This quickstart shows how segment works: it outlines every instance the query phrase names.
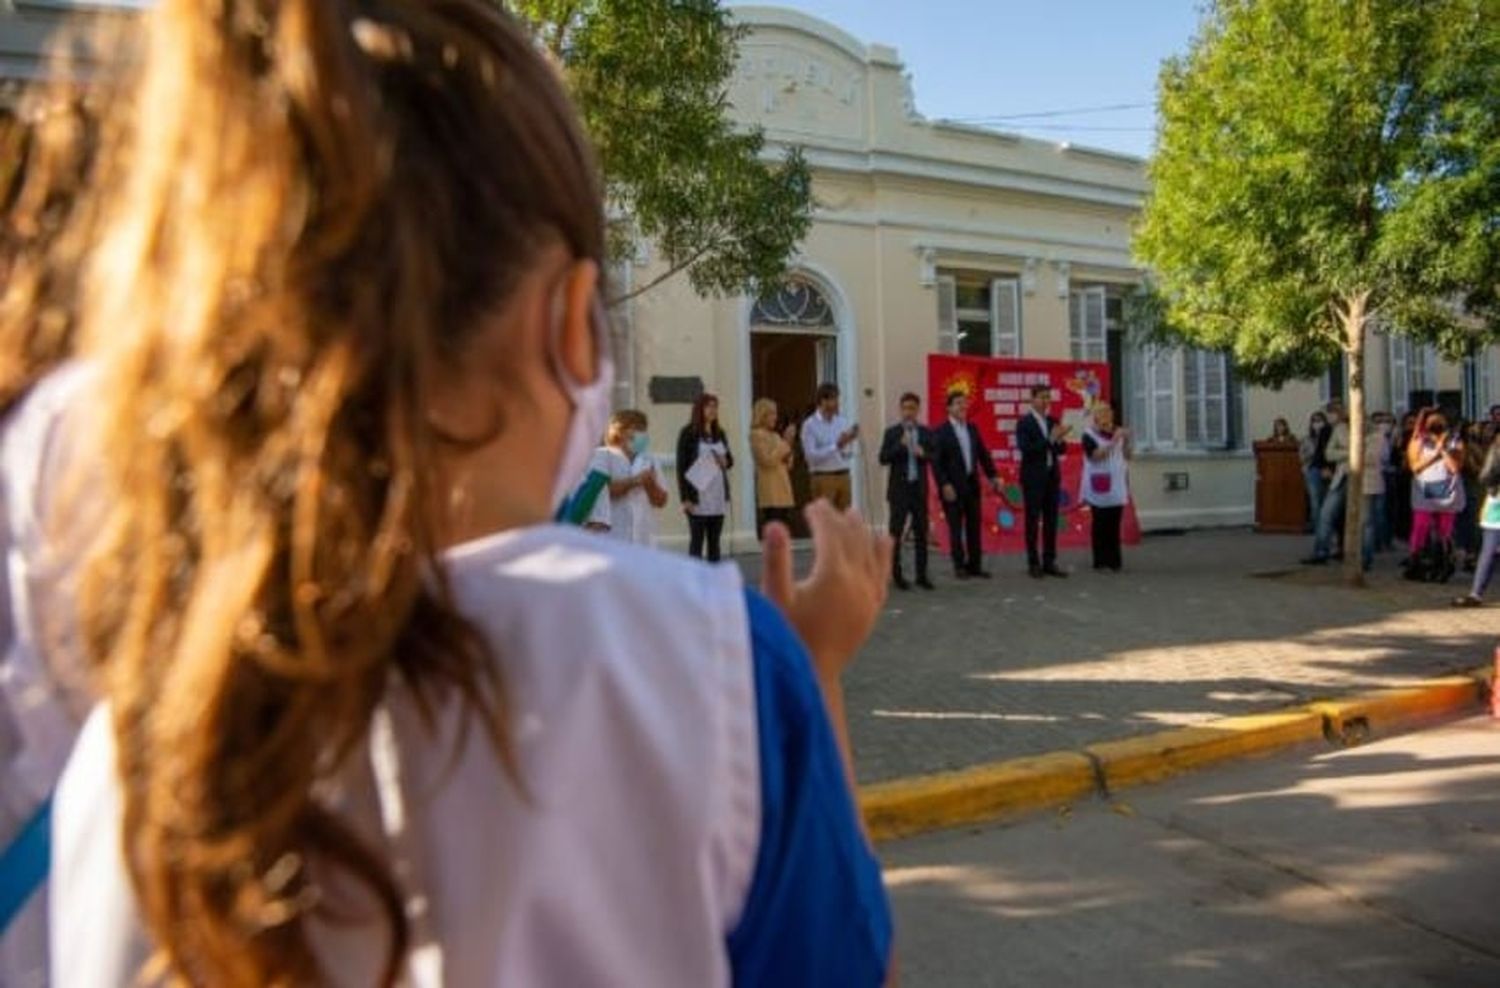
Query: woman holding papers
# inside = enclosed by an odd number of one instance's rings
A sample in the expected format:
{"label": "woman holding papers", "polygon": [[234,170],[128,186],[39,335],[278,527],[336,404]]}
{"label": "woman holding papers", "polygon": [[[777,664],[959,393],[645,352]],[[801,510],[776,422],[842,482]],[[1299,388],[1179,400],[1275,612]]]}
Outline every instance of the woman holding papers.
{"label": "woman holding papers", "polygon": [[714,394],[704,393],[694,403],[691,419],[679,435],[676,454],[680,498],[690,526],[690,556],[716,563],[720,558],[720,540],[730,501],[728,471],[733,465],[733,458],[728,448],[727,437],[718,420],[718,399]]}

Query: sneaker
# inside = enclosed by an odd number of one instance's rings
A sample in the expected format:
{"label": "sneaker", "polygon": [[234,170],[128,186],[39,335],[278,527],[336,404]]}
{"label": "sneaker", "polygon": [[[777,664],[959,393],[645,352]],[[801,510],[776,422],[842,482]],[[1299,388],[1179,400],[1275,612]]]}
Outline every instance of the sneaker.
{"label": "sneaker", "polygon": [[1452,601],[1452,606],[1460,608],[1475,608],[1483,606],[1483,599],[1473,594],[1469,594],[1457,598]]}

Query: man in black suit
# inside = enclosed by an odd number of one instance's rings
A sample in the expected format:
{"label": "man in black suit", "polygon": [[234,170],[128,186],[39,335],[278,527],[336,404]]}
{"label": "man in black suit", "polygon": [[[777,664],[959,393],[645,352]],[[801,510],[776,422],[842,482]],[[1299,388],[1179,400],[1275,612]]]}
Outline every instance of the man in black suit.
{"label": "man in black suit", "polygon": [[934,448],[933,433],[919,423],[920,398],[909,391],[900,398],[901,420],[885,431],[879,454],[879,462],[888,467],[887,499],[889,508],[889,530],[895,544],[893,554],[893,583],[899,590],[908,590],[910,585],[903,576],[901,561],[901,542],[909,518],[914,538],[915,582],[918,587],[929,590],[935,589],[927,574],[928,547],[927,476]]}
{"label": "man in black suit", "polygon": [[[1035,579],[1047,575],[1065,578],[1068,574],[1057,566],[1056,557],[1059,500],[1061,485],[1061,460],[1066,450],[1067,429],[1047,414],[1052,400],[1050,386],[1039,385],[1032,388],[1031,410],[1019,419],[1016,426],[1016,445],[1022,454],[1020,471],[1025,507],[1025,538],[1030,575]],[[1038,553],[1038,528],[1042,536],[1043,550]]]}
{"label": "man in black suit", "polygon": [[991,577],[982,567],[981,475],[987,478],[992,488],[999,494],[1000,485],[990,452],[983,443],[978,428],[968,421],[968,398],[963,392],[949,393],[947,400],[948,420],[936,430],[935,440],[936,452],[933,468],[938,481],[949,528],[951,550],[957,578]]}

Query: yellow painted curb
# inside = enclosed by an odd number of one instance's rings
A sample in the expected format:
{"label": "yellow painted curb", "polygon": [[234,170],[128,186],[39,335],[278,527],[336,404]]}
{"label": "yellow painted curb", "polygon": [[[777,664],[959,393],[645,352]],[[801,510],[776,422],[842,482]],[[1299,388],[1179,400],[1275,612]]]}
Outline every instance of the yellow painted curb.
{"label": "yellow painted curb", "polygon": [[1160,781],[1181,773],[1232,759],[1266,755],[1288,747],[1324,739],[1344,744],[1482,704],[1491,690],[1495,669],[1487,664],[1462,674],[1399,688],[1366,693],[1275,712],[1222,719],[1208,724],[1087,746],[1080,752],[1065,751],[986,764],[958,771],[903,779],[861,787],[859,800],[872,840],[883,841],[939,829],[1018,816],[1029,811],[1067,804],[1097,793]]}
{"label": "yellow painted curb", "polygon": [[860,803],[872,840],[885,840],[968,823],[992,820],[1016,813],[1067,803],[1092,794],[1095,789],[1094,769],[1088,757],[1074,752],[1063,752],[993,763],[959,771],[871,785],[860,789]]}
{"label": "yellow painted curb", "polygon": [[1471,674],[1428,681],[1415,686],[1376,691],[1330,701],[1314,702],[1307,707],[1326,719],[1329,737],[1358,741],[1370,735],[1481,704],[1488,693],[1484,670],[1476,670]]}
{"label": "yellow painted curb", "polygon": [[1161,780],[1183,772],[1231,759],[1266,754],[1293,745],[1323,740],[1324,721],[1318,713],[1302,708],[1289,711],[1227,718],[1204,725],[1167,731],[1146,736],[1087,746],[1084,750],[1100,762],[1104,781],[1109,791]]}

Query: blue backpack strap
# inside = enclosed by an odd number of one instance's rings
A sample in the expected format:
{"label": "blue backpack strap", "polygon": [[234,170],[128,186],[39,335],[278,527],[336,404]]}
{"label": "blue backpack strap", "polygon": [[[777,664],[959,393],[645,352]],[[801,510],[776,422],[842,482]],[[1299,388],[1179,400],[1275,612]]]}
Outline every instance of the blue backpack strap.
{"label": "blue backpack strap", "polygon": [[52,802],[50,797],[42,803],[0,855],[0,936],[4,933],[32,896],[46,880],[50,866],[50,821]]}
{"label": "blue backpack strap", "polygon": [[592,470],[572,495],[560,507],[554,520],[558,523],[577,526],[583,524],[589,517],[600,496],[606,489],[610,480],[609,474],[599,470]]}

